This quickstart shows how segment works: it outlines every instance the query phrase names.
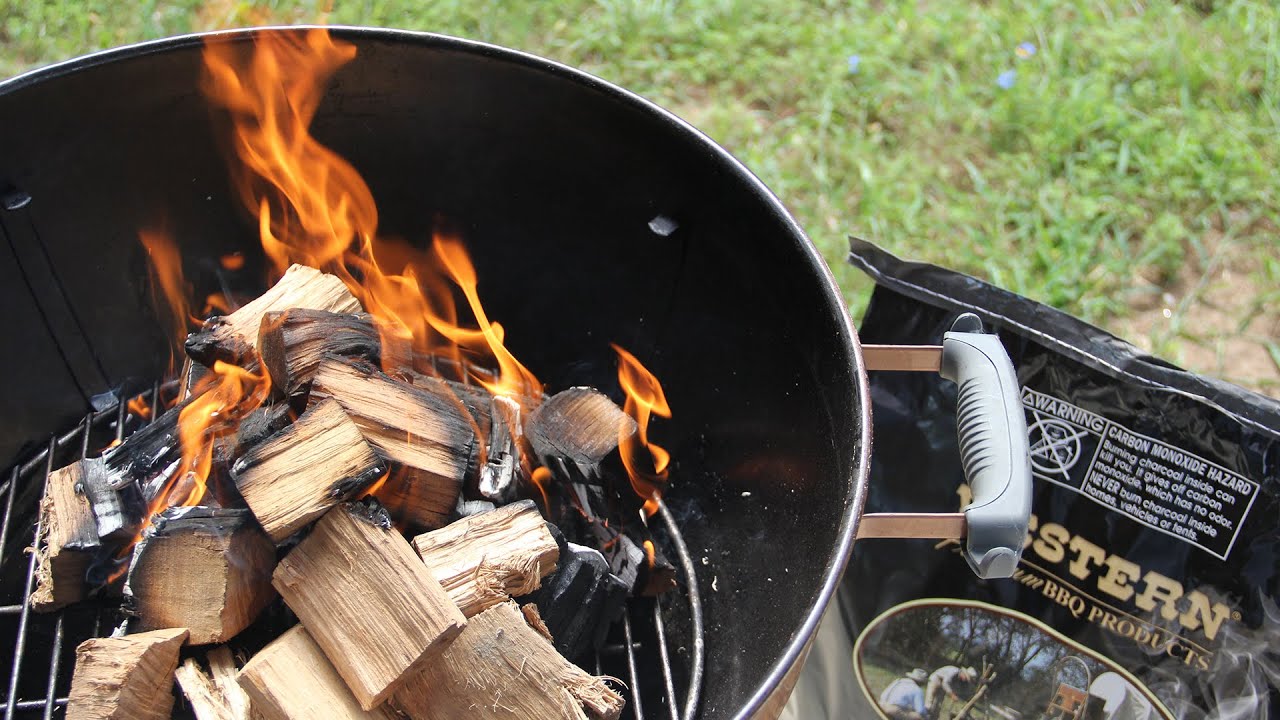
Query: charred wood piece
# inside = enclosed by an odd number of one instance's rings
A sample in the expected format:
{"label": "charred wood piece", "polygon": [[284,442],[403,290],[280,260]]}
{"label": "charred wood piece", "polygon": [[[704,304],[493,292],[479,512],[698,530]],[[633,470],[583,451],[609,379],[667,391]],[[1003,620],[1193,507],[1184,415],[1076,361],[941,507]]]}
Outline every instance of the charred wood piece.
{"label": "charred wood piece", "polygon": [[480,468],[479,491],[483,498],[499,505],[510,502],[515,498],[524,475],[521,466],[521,444],[523,440],[520,405],[513,399],[501,396],[494,396],[491,401],[491,430],[486,464]]}
{"label": "charred wood piece", "polygon": [[560,548],[533,502],[525,500],[488,512],[470,516],[435,531],[417,536],[413,541],[413,546],[427,566],[465,616],[471,617],[514,596],[526,595],[539,587],[541,578],[555,570]]}
{"label": "charred wood piece", "polygon": [[345,314],[299,308],[280,312],[269,312],[264,315],[258,337],[258,350],[271,379],[273,388],[287,396],[298,393],[309,383],[320,363],[327,355],[360,358],[376,364],[380,357],[379,334],[370,315],[362,313]]}
{"label": "charred wood piece", "polygon": [[554,720],[612,719],[619,717],[625,701],[604,679],[590,675],[563,658],[540,632],[530,626],[516,604],[505,601],[472,618],[459,637],[396,694],[391,704],[414,720],[447,720],[476,716],[481,707],[486,715]]}
{"label": "charred wood piece", "polygon": [[200,507],[173,507],[156,515],[153,524],[136,546],[126,586],[140,630],[183,627],[190,631],[189,644],[196,645],[225,642],[247,627],[275,596],[270,580],[276,557],[274,544],[254,520],[249,510]]}
{"label": "charred wood piece", "polygon": [[374,503],[347,503],[330,510],[317,522],[312,532],[278,564],[273,582],[280,593],[353,693],[363,710],[377,707],[425,664],[429,664],[467,624],[465,618],[407,541],[390,528]]}
{"label": "charred wood piece", "polygon": [[237,364],[251,355],[256,348],[263,317],[270,312],[291,310],[297,308],[327,311],[337,313],[356,313],[362,310],[359,302],[349,291],[339,278],[309,267],[293,264],[275,285],[257,298],[228,315],[209,318],[200,330],[188,336],[185,345],[186,353],[197,362],[212,367],[216,360]]}
{"label": "charred wood piece", "polygon": [[331,718],[335,720],[393,720],[396,716],[385,705],[370,711],[363,710],[339,674],[303,626],[296,625],[258,652],[244,667],[239,676],[239,683],[252,700],[254,711],[267,720],[312,720],[316,718]]}
{"label": "charred wood piece", "polygon": [[610,573],[609,566],[600,551],[567,542],[560,554],[559,569],[543,580],[542,587],[527,599],[537,605],[546,627],[554,639],[555,648],[570,660],[578,660],[602,645],[609,626],[622,615],[629,586]]}
{"label": "charred wood piece", "polygon": [[117,718],[135,718],[139,720],[168,720],[174,700],[172,689],[180,649],[187,637],[187,631],[181,627],[109,638],[94,638],[81,643],[76,649],[76,661],[66,713],[67,720],[105,720]]}
{"label": "charred wood piece", "polygon": [[386,471],[385,463],[365,440],[361,431],[336,401],[329,399],[314,405],[291,425],[246,452],[231,468],[239,492],[273,542],[280,543],[322,515],[331,507],[361,491]]}
{"label": "charred wood piece", "polygon": [[[592,388],[574,387],[555,394],[546,400],[529,415],[525,428],[529,443],[544,464],[561,475],[561,481],[599,484],[602,480],[603,464],[609,456],[616,456],[620,438],[633,436],[637,431],[636,422],[604,394]],[[622,471],[621,464],[616,464],[617,471]]]}
{"label": "charred wood piece", "polygon": [[381,456],[401,466],[404,477],[415,483],[412,525],[433,528],[443,526],[454,509],[477,439],[470,420],[458,406],[432,393],[389,377],[371,366],[330,358],[321,363],[314,377],[311,393],[312,404],[330,397],[338,402]]}

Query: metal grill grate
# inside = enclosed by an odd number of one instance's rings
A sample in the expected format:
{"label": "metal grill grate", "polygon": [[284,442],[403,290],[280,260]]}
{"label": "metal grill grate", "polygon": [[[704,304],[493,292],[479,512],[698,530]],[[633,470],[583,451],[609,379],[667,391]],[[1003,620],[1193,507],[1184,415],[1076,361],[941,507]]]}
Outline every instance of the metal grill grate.
{"label": "metal grill grate", "polygon": [[[32,613],[28,600],[35,583],[36,558],[26,551],[40,532],[38,510],[48,473],[124,437],[144,423],[121,402],[105,410],[88,415],[74,429],[51,438],[43,448],[11,469],[0,489],[3,516],[0,522],[0,637],[0,657],[12,662],[0,675],[4,680],[3,720],[64,717],[76,646],[88,638],[105,636],[123,619],[117,605],[89,600],[53,613]],[[628,679],[628,714],[638,720],[646,718],[644,705],[663,704],[672,720],[692,720],[698,711],[704,663],[702,610],[693,563],[677,525],[665,505],[658,512],[684,582],[664,600],[636,600],[629,603],[621,621],[611,631],[609,640],[596,657],[596,671]],[[688,642],[677,647],[687,673],[675,674],[669,621],[678,616]],[[159,407],[163,388],[157,383],[144,396],[151,408]]]}

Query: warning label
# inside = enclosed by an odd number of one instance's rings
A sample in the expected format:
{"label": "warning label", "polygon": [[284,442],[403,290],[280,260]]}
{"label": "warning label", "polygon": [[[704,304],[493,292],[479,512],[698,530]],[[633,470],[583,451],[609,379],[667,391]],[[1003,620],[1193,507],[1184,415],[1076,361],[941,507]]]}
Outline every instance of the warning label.
{"label": "warning label", "polygon": [[1181,539],[1225,560],[1259,490],[1259,484],[1208,460],[1129,429],[1069,403],[1024,387],[1021,394],[1027,416],[1033,473],[1038,478],[1066,487],[1155,529]]}

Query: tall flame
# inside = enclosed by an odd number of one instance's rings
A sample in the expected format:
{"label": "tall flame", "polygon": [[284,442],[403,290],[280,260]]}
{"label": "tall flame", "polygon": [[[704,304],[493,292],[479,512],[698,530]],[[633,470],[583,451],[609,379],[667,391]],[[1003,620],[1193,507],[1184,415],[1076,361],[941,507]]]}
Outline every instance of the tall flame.
{"label": "tall flame", "polygon": [[638,432],[632,435],[620,431],[620,454],[634,491],[645,500],[644,511],[649,515],[655,513],[667,479],[670,454],[662,447],[648,440],[648,426],[652,415],[670,419],[672,414],[660,382],[634,355],[616,344],[610,344],[619,357],[618,378],[626,396],[623,410],[637,422]]}
{"label": "tall flame", "polygon": [[[333,73],[356,56],[355,46],[333,39],[326,29],[261,34],[247,60],[239,43],[213,40],[206,45],[203,89],[207,96],[230,113],[233,124],[233,144],[240,163],[235,166],[237,189],[246,208],[257,217],[261,242],[277,277],[295,262],[338,275],[377,322],[384,349],[384,365],[404,361],[403,352],[450,357],[464,380],[464,355],[494,359],[501,372],[496,382],[478,380],[497,393],[517,396],[541,390],[536,378],[505,349],[501,327],[489,321],[479,302],[474,270],[463,246],[453,237],[437,234],[434,253],[378,237],[378,211],[371,191],[352,164],[314,138],[308,131]],[[461,290],[479,327],[465,328],[459,320],[450,280]]]}
{"label": "tall flame", "polygon": [[[192,319],[187,299],[189,292],[184,276],[180,254],[172,238],[165,232],[147,229],[139,233],[141,243],[147,253],[152,274],[156,282],[152,286],[153,306],[167,308],[170,322],[170,337],[177,344],[171,348],[169,373],[175,369],[176,358],[180,356],[182,339],[186,336],[188,324]],[[158,285],[159,297],[155,294]]]}

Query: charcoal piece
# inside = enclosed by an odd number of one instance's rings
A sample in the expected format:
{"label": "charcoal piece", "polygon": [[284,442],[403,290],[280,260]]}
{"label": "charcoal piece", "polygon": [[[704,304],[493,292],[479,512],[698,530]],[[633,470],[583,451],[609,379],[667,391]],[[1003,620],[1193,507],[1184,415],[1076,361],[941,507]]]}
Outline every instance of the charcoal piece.
{"label": "charcoal piece", "polygon": [[552,635],[556,649],[569,660],[580,661],[602,645],[610,625],[621,616],[629,586],[610,572],[609,567],[602,554],[594,549],[567,542],[560,555],[558,571],[544,578],[541,589],[526,597],[537,606],[545,625]]}

